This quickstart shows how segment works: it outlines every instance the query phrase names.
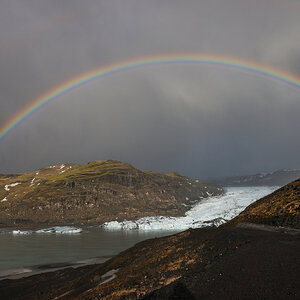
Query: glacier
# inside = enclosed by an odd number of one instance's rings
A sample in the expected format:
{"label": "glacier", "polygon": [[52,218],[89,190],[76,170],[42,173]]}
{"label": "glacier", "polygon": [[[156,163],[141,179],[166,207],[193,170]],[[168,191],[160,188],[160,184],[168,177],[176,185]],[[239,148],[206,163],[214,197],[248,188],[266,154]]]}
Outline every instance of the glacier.
{"label": "glacier", "polygon": [[132,221],[127,221],[127,220],[120,222],[116,221],[106,222],[100,226],[108,230],[185,230],[189,228],[197,228],[211,226],[218,226],[235,217],[249,205],[255,201],[271,193],[280,187],[260,186],[254,187],[231,187],[225,188],[225,194],[220,196],[212,197],[207,198],[196,204],[193,208],[186,212],[185,216],[181,217],[168,217],[164,216],[152,217],[147,217]]}

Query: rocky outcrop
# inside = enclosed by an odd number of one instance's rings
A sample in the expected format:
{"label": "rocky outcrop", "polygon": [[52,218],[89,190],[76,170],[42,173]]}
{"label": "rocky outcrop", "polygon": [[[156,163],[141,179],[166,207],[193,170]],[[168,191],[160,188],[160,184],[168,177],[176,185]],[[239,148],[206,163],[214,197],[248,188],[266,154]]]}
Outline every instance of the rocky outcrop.
{"label": "rocky outcrop", "polygon": [[44,168],[35,172],[13,175],[0,175],[0,225],[17,225],[21,226],[46,223],[51,224],[96,224],[116,220],[120,221],[160,215],[167,216],[181,216],[196,203],[209,196],[219,195],[223,193],[223,189],[213,185],[208,185],[196,180],[174,173],[166,173],[146,172],[139,170],[128,164],[116,161],[97,161],[84,165],[66,164]]}

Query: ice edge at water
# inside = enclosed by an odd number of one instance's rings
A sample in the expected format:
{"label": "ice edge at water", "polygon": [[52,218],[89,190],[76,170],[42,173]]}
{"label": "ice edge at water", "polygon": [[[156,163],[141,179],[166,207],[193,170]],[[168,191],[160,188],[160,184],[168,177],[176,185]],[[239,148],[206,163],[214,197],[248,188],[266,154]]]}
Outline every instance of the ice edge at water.
{"label": "ice edge at water", "polygon": [[197,204],[182,217],[167,217],[163,216],[142,218],[134,221],[125,221],[121,222],[115,221],[105,223],[101,226],[108,230],[184,230],[190,228],[197,228],[211,226],[219,226],[238,215],[241,212],[249,205],[255,201],[271,193],[279,187],[267,187],[229,187],[224,195],[220,196],[212,197],[206,199]]}
{"label": "ice edge at water", "polygon": [[17,235],[26,235],[35,233],[38,234],[74,234],[81,233],[83,229],[74,227],[66,226],[54,226],[56,227],[52,227],[44,229],[37,230],[33,231],[33,230],[28,231],[14,230],[13,229],[12,234]]}
{"label": "ice edge at water", "polygon": [[[143,231],[152,230],[184,230],[190,228],[197,228],[211,226],[219,226],[238,215],[241,212],[249,205],[255,201],[269,194],[279,187],[258,187],[231,187],[227,188],[226,192],[223,196],[210,197],[201,201],[197,204],[182,217],[168,217],[164,216],[150,217],[146,217],[133,221],[127,221],[120,222],[116,221],[106,222],[100,226],[108,230],[139,230]],[[40,234],[75,234],[82,233],[82,228],[66,226],[55,226],[45,229],[24,231],[18,230],[13,230],[12,234],[17,235]]]}

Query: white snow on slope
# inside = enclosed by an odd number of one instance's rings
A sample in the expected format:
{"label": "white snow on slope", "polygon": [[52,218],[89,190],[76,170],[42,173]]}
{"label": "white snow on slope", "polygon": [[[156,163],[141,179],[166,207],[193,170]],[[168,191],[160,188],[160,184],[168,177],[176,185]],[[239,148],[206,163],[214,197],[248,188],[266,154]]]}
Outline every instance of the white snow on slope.
{"label": "white snow on slope", "polygon": [[33,178],[31,181],[30,187],[31,186],[35,185],[34,184],[34,182],[36,178]]}
{"label": "white snow on slope", "polygon": [[196,228],[208,226],[218,226],[235,217],[249,205],[255,201],[269,194],[279,187],[229,187],[224,196],[211,197],[203,200],[186,213],[186,215],[182,217],[165,217],[161,216],[157,217],[148,217],[133,221],[126,221],[120,222],[114,221],[105,223],[101,226],[110,230],[133,230],[131,229],[140,230],[184,230],[190,228]]}
{"label": "white snow on slope", "polygon": [[18,182],[16,182],[16,183],[5,185],[4,189],[7,191],[11,190],[10,189],[10,187],[14,187],[22,183]]}

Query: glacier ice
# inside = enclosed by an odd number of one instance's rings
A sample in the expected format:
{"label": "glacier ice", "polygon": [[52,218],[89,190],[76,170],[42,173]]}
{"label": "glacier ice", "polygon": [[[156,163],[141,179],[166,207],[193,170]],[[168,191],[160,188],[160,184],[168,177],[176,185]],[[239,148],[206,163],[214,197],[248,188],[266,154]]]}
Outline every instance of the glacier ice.
{"label": "glacier ice", "polygon": [[153,217],[147,217],[136,220],[119,222],[117,221],[107,222],[101,225],[104,228],[110,230],[184,230],[190,228],[196,228],[210,226],[218,226],[235,217],[249,205],[255,201],[269,194],[279,187],[269,187],[230,187],[226,189],[226,193],[221,196],[211,197],[202,200],[197,204],[182,217],[167,217],[163,216]]}

